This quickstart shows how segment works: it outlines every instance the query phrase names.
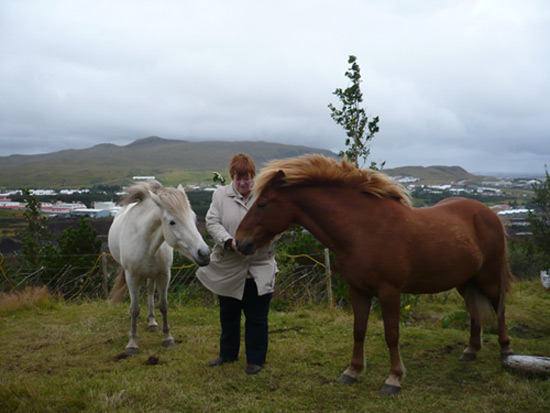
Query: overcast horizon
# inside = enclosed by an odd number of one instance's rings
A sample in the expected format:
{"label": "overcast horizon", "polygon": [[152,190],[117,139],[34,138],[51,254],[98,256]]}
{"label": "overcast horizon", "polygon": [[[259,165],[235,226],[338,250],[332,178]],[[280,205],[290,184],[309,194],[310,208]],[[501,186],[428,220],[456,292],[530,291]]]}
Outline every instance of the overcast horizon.
{"label": "overcast horizon", "polygon": [[101,143],[124,145],[148,136],[195,141],[211,140],[230,141],[258,140],[315,147],[336,152],[345,148],[345,131],[330,118],[329,103],[340,104],[333,90],[347,87],[348,55],[355,55],[361,68],[364,105],[369,116],[380,116],[380,131],[372,140],[370,161],[386,161],[386,168],[405,166],[456,165],[476,174],[526,174],[542,176],[550,160],[550,45],[550,2],[539,0],[429,0],[417,5],[405,0],[373,1],[344,0],[337,2],[305,0],[256,2],[249,0],[192,2],[188,1],[25,0],[0,2],[0,155],[49,153],[67,149],[85,149]]}

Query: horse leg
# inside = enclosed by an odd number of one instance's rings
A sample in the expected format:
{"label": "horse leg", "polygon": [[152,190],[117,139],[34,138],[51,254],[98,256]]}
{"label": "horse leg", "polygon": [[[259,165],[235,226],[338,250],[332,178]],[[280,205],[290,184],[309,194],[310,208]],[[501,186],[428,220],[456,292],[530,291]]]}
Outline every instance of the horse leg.
{"label": "horse leg", "polygon": [[132,278],[130,273],[126,272],[126,277],[131,302],[130,306],[131,326],[130,335],[130,339],[126,347],[126,355],[135,355],[139,353],[139,348],[137,344],[137,322],[139,315],[140,311],[139,300],[139,286],[137,281]]}
{"label": "horse leg", "polygon": [[371,306],[372,297],[359,290],[351,285],[349,285],[349,289],[354,315],[354,325],[353,330],[354,342],[352,359],[349,367],[343,373],[337,381],[339,384],[352,384],[357,382],[359,375],[364,368],[365,364],[364,347],[365,338]]}
{"label": "horse leg", "polygon": [[[510,346],[510,339],[506,330],[505,315],[505,304],[502,303],[499,314],[499,304],[501,299],[504,300],[504,294],[501,294],[501,289],[506,288],[503,284],[500,279],[492,283],[487,286],[482,285],[481,290],[489,299],[494,311],[497,315],[498,331],[498,339],[500,347],[500,355],[502,359],[514,353]],[[494,271],[498,274],[502,274],[502,272]]]}
{"label": "horse leg", "polygon": [[513,351],[510,346],[510,339],[507,332],[506,328],[505,319],[505,306],[503,305],[501,314],[498,317],[498,339],[500,346],[500,355],[502,360],[509,356],[513,354]]}
{"label": "horse leg", "polygon": [[466,348],[464,349],[462,354],[459,358],[460,361],[474,361],[477,357],[477,352],[481,349],[482,345],[481,339],[482,335],[482,328],[481,324],[477,319],[477,318],[471,315],[470,318],[470,335],[469,342]]}
{"label": "horse leg", "polygon": [[472,295],[476,293],[471,289],[477,288],[468,283],[457,287],[457,290],[464,299],[470,315],[470,336],[468,345],[463,351],[462,355],[459,358],[460,361],[474,361],[477,357],[477,352],[481,349],[482,345],[481,336],[482,338],[482,326],[479,320],[479,314],[474,314],[474,308],[468,308],[468,304],[467,295],[469,288]]}
{"label": "horse leg", "polygon": [[162,345],[165,347],[176,345],[174,339],[170,333],[170,328],[168,322],[167,314],[168,308],[168,289],[170,277],[169,273],[163,277],[160,277],[157,282],[159,294],[159,309],[162,315],[163,321],[163,336]]}
{"label": "horse leg", "polygon": [[155,283],[153,279],[148,279],[147,283],[148,293],[148,331],[153,332],[157,332],[159,329],[158,324],[155,318],[154,311],[154,301]]}
{"label": "horse leg", "polygon": [[384,327],[385,340],[389,350],[391,366],[390,367],[390,374],[381,390],[381,394],[397,394],[401,389],[401,381],[405,374],[405,369],[402,362],[398,347],[399,337],[399,323],[400,301],[400,291],[392,289],[392,290],[380,295],[379,299],[382,311]]}
{"label": "horse leg", "polygon": [[[473,307],[477,310],[477,314],[470,310],[471,314],[471,331],[470,342],[459,359],[465,361],[476,359],[476,352],[480,350],[482,345],[481,337],[482,331],[481,323],[480,319],[490,319],[491,307],[497,315],[498,329],[498,338],[501,350],[501,358],[504,358],[513,353],[510,347],[510,339],[507,333],[505,323],[505,305],[503,304],[499,315],[499,302],[504,299],[504,294],[501,294],[501,288],[506,288],[500,280],[501,272],[499,268],[481,275],[476,281],[477,287],[470,286],[458,291],[464,296],[468,294],[468,288],[474,288],[473,296],[477,302]],[[491,276],[493,274],[497,275]]]}
{"label": "horse leg", "polygon": [[500,347],[500,356],[502,360],[514,353],[510,346],[510,339],[506,330],[505,315],[505,304],[504,302],[506,293],[511,286],[510,284],[510,278],[512,278],[508,264],[504,258],[500,265],[498,273],[500,276],[498,279],[498,293],[493,295],[491,298],[491,302],[493,306],[494,310],[497,315],[498,331],[498,339]]}

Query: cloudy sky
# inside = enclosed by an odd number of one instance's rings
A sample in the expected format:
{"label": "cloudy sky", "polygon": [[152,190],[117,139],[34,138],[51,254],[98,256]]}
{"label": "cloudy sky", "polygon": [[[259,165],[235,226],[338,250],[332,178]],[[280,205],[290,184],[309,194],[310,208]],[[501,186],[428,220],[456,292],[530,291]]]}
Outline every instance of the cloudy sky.
{"label": "cloudy sky", "polygon": [[373,139],[371,161],[386,161],[386,167],[410,165],[459,165],[471,172],[529,172],[542,174],[550,159],[550,2],[546,0],[337,0],[191,0],[0,0],[0,155],[46,153],[70,148],[79,149],[106,142],[122,145],[152,135],[181,140],[261,140],[305,145],[337,151],[344,148],[345,131],[332,121],[327,104],[340,102],[331,92],[349,85],[345,74],[349,54],[357,56],[363,81],[364,106],[370,116],[380,116],[380,131]]}

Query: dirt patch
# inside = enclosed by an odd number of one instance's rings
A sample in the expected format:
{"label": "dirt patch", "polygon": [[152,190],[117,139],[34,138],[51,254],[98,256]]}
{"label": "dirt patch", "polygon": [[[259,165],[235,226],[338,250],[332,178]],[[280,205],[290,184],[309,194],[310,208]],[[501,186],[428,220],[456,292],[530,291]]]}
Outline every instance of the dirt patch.
{"label": "dirt patch", "polygon": [[330,384],[332,381],[323,376],[319,375],[317,377],[318,381],[322,384]]}
{"label": "dirt patch", "polygon": [[150,366],[157,365],[160,363],[159,358],[153,355],[152,354],[144,363],[144,365]]}
{"label": "dirt patch", "polygon": [[126,353],[121,353],[116,356],[115,355],[114,361],[117,362],[121,360],[125,359],[129,357]]}
{"label": "dirt patch", "polygon": [[449,354],[456,349],[459,348],[459,345],[448,345],[444,347],[441,352],[443,354]]}

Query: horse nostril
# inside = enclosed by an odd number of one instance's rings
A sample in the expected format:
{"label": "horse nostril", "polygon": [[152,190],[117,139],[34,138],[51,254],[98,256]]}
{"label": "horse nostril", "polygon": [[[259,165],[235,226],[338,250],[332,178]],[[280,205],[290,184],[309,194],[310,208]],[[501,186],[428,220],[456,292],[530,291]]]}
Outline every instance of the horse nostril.
{"label": "horse nostril", "polygon": [[199,249],[197,254],[198,258],[194,261],[200,266],[205,266],[209,264],[210,262],[210,250],[208,249]]}
{"label": "horse nostril", "polygon": [[252,255],[255,251],[255,246],[253,241],[249,241],[239,242],[237,240],[237,247],[240,252],[245,255]]}

